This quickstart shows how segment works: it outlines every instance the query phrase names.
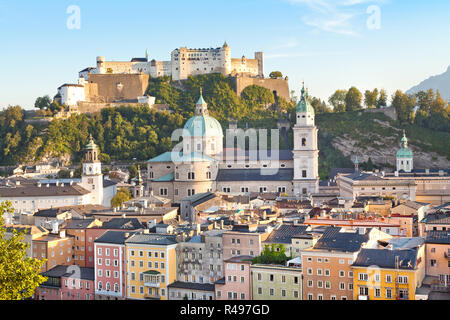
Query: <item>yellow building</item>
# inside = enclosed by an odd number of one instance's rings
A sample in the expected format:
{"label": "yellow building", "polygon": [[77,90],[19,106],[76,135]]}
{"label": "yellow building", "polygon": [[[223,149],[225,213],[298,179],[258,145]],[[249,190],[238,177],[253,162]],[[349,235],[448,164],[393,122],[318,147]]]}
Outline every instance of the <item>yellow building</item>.
{"label": "yellow building", "polygon": [[147,299],[168,300],[168,285],[176,281],[176,245],[175,236],[167,235],[143,233],[137,233],[126,240],[126,258],[127,280],[127,298],[140,300]]}
{"label": "yellow building", "polygon": [[363,249],[361,250],[352,266],[354,281],[354,300],[415,300],[416,289],[420,287],[424,278],[425,260],[423,256],[425,246],[421,245],[416,248],[392,250],[387,248],[383,249]]}

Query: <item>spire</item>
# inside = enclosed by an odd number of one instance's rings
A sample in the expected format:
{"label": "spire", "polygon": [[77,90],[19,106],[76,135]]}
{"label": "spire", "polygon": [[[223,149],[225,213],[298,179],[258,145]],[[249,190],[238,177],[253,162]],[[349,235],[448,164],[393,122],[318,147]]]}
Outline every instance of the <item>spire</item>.
{"label": "spire", "polygon": [[357,155],[355,155],[354,163],[355,167],[355,172],[359,172],[359,160]]}
{"label": "spire", "polygon": [[406,136],[406,132],[407,131],[403,130],[403,137],[401,141],[402,145],[403,146],[401,147],[406,149],[408,146],[408,140]]}
{"label": "spire", "polygon": [[196,104],[196,115],[199,116],[204,115],[208,115],[207,103],[206,102],[203,97],[202,92],[202,88],[200,88],[200,95],[199,99]]}
{"label": "spire", "polygon": [[148,62],[149,53],[148,55],[148,49],[146,49],[145,56]]}
{"label": "spire", "polygon": [[137,183],[139,186],[142,185],[143,181],[141,174],[140,165],[138,165],[138,166],[137,170],[138,169],[136,181],[137,181]]}

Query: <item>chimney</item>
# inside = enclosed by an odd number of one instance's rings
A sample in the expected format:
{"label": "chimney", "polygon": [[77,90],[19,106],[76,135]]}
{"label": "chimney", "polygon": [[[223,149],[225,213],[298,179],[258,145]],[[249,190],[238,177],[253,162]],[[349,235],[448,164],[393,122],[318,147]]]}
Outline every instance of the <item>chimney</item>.
{"label": "chimney", "polygon": [[42,185],[39,181],[37,184],[37,187],[41,188]]}
{"label": "chimney", "polygon": [[61,230],[59,234],[60,238],[65,238],[66,237],[66,233],[65,230]]}
{"label": "chimney", "polygon": [[224,220],[220,220],[220,229],[223,230],[224,228]]}
{"label": "chimney", "polygon": [[20,186],[20,181],[16,181],[16,186]]}
{"label": "chimney", "polygon": [[59,185],[59,181],[56,181],[56,187],[60,186]]}
{"label": "chimney", "polygon": [[201,231],[201,225],[200,224],[196,224],[196,235],[200,235]]}

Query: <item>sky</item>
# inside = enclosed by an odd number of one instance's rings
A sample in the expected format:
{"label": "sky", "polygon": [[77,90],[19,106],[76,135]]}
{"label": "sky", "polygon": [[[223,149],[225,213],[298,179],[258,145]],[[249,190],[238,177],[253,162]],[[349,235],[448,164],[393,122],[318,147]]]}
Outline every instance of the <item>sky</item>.
{"label": "sky", "polygon": [[133,57],[144,57],[147,48],[150,59],[169,60],[171,50],[183,46],[191,48],[219,47],[226,41],[230,47],[233,58],[253,58],[256,51],[265,52],[265,75],[277,69],[289,78],[290,89],[299,93],[303,80],[311,95],[326,100],[336,89],[347,89],[354,85],[362,91],[375,88],[385,88],[390,96],[397,89],[405,91],[428,77],[445,72],[450,64],[450,1],[444,0],[334,0],[131,0],[125,1],[87,0],[27,0],[0,0],[0,109],[13,104],[31,110],[37,97],[47,95],[54,96],[59,86],[65,83],[77,83],[78,71],[88,67],[95,67],[97,56],[105,56],[106,60],[128,61]]}

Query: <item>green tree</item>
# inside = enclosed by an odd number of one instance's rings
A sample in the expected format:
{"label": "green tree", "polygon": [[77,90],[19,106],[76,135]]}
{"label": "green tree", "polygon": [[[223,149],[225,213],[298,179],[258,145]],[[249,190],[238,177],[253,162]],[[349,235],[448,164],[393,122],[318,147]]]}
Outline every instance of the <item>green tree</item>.
{"label": "green tree", "polygon": [[26,257],[26,250],[29,244],[23,242],[24,234],[14,230],[11,237],[7,239],[3,216],[5,213],[12,214],[14,211],[10,202],[2,202],[0,205],[0,300],[21,300],[29,298],[33,295],[37,287],[47,279],[40,275],[40,271],[45,261],[29,257]]}
{"label": "green tree", "polygon": [[377,88],[376,87],[373,91],[367,90],[365,91],[364,98],[364,103],[366,107],[367,108],[371,109],[372,108],[376,108],[378,100],[378,97],[379,93]]}
{"label": "green tree", "polygon": [[313,107],[316,113],[317,114],[328,113],[332,112],[332,110],[325,102],[318,98],[314,97],[311,100],[311,104]]}
{"label": "green tree", "polygon": [[282,78],[283,76],[281,72],[279,71],[274,71],[270,73],[269,76],[270,78],[274,79],[278,78]]}
{"label": "green tree", "polygon": [[131,193],[128,189],[122,187],[112,199],[111,202],[111,206],[114,208],[120,207],[124,202],[128,201],[132,198]]}
{"label": "green tree", "polygon": [[345,100],[347,95],[347,91],[345,90],[336,90],[334,94],[330,97],[328,101],[333,107],[333,111],[336,112],[345,112],[346,110],[346,102]]}
{"label": "green tree", "polygon": [[349,111],[354,111],[358,110],[362,108],[361,104],[362,100],[362,93],[355,87],[351,87],[347,93],[345,98],[346,110]]}
{"label": "green tree", "polygon": [[379,108],[385,108],[387,105],[387,94],[385,90],[383,89],[381,89],[379,95],[379,97],[377,101],[376,107]]}
{"label": "green tree", "polygon": [[409,96],[405,93],[398,89],[392,97],[392,106],[396,111],[398,119],[401,123],[414,123],[414,108],[416,104],[416,99],[414,95]]}
{"label": "green tree", "polygon": [[35,108],[42,110],[46,110],[49,109],[52,102],[49,96],[47,94],[46,96],[40,97],[37,98],[35,102]]}

